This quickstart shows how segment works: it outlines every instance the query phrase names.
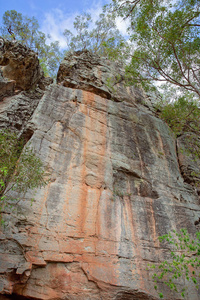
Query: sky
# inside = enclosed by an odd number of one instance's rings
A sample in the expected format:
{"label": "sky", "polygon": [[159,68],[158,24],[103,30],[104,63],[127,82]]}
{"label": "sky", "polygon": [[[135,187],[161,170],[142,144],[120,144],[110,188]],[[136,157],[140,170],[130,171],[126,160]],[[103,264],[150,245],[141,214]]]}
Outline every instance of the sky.
{"label": "sky", "polygon": [[[66,48],[66,43],[63,34],[64,29],[68,29],[73,32],[73,21],[75,16],[84,12],[90,13],[95,20],[99,14],[103,5],[108,4],[112,2],[112,0],[99,0],[95,1],[85,0],[82,1],[78,0],[0,0],[0,24],[5,11],[13,9],[21,13],[30,17],[35,17],[39,22],[41,31],[42,31],[46,34],[50,34],[53,41],[58,40],[62,49]],[[125,34],[126,26],[122,20],[118,19],[117,21],[117,25],[122,34]]]}

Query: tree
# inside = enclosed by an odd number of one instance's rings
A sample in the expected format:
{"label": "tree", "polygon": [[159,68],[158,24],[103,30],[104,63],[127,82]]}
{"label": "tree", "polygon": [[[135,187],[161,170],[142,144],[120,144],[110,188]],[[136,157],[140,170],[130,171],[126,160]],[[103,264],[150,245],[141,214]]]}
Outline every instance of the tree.
{"label": "tree", "polygon": [[[7,205],[8,201],[13,200],[20,200],[20,196],[25,193],[30,189],[38,188],[46,185],[48,181],[48,175],[40,158],[36,156],[32,149],[27,146],[24,149],[24,143],[23,139],[19,140],[16,134],[8,130],[1,130],[0,133],[0,210]],[[18,193],[19,197],[13,199],[9,193],[11,191]]]}
{"label": "tree", "polygon": [[50,37],[49,35],[47,36],[39,30],[39,25],[37,19],[34,17],[31,18],[27,16],[24,16],[20,13],[14,10],[9,10],[4,13],[3,18],[3,25],[0,29],[0,31],[3,37],[10,40],[16,40],[28,47],[37,52],[42,66],[46,76],[49,75],[55,77],[55,72],[62,57],[59,47],[59,41],[53,42],[48,44],[47,41]]}
{"label": "tree", "polygon": [[[76,34],[72,34],[69,30],[66,29],[63,34],[65,36],[68,48],[68,51],[73,51],[82,50],[86,49],[91,51],[102,56],[108,56],[111,58],[125,60],[125,50],[128,46],[124,37],[120,33],[116,26],[115,19],[115,15],[108,12],[105,6],[103,13],[99,13],[99,16],[96,22],[93,21],[91,15],[87,13],[84,13],[75,17],[74,26],[75,31],[76,29]],[[120,55],[123,50],[124,56]]]}
{"label": "tree", "polygon": [[[158,105],[158,109],[160,110],[160,117],[165,121],[166,121],[176,136],[179,136],[187,132],[195,134],[198,138],[200,130],[200,109],[197,102],[195,102],[192,98],[186,101],[186,97],[179,97],[175,102],[167,103],[166,105],[166,103],[162,106]],[[200,153],[200,143],[198,143],[199,146],[198,149]],[[190,146],[194,147],[194,144]],[[188,99],[189,97],[191,95],[188,95]],[[199,156],[200,158],[200,154],[199,152]]]}
{"label": "tree", "polygon": [[200,4],[199,0],[136,0],[129,1],[119,0],[113,0],[114,10],[124,18],[128,18],[130,21],[129,33],[134,46],[134,52],[132,56],[131,62],[127,68],[127,72],[130,76],[132,82],[141,84],[147,91],[151,83],[160,82],[168,82],[176,87],[194,93],[199,99],[200,95],[200,17]]}
{"label": "tree", "polygon": [[77,33],[75,37],[69,30],[65,29],[63,33],[66,38],[67,42],[67,46],[69,47],[69,50],[75,51],[79,50],[83,50],[88,49],[90,44],[89,31],[88,31],[90,24],[92,21],[91,15],[87,13],[84,13],[81,15],[76,16],[74,22],[73,21],[74,29],[75,29]]}
{"label": "tree", "polygon": [[[58,41],[54,41],[56,42],[51,42],[50,45],[46,44],[46,41],[42,51],[40,52],[39,57],[40,63],[43,69],[45,76],[50,76],[54,78],[56,78],[57,75],[57,71],[59,67],[60,63],[63,58],[63,53],[61,53],[59,43]],[[38,43],[38,47],[40,47],[39,45]]]}
{"label": "tree", "polygon": [[[166,242],[170,246],[172,250],[170,253],[170,259],[165,260],[156,266],[154,263],[148,266],[155,271],[152,277],[155,283],[155,290],[159,291],[159,283],[163,283],[169,287],[173,291],[180,294],[183,298],[185,296],[186,290],[185,284],[181,286],[180,284],[180,280],[186,281],[190,281],[194,284],[197,289],[199,288],[200,264],[200,232],[197,232],[195,237],[188,233],[187,229],[181,229],[179,233],[175,231],[159,237],[160,242]],[[163,298],[163,293],[159,292],[160,298]]]}

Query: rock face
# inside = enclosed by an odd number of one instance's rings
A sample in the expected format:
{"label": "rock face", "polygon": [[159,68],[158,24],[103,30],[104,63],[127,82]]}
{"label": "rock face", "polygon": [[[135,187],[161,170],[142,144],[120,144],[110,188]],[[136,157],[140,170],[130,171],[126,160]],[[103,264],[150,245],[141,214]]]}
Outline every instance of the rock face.
{"label": "rock face", "polygon": [[[31,98],[23,93],[5,99],[0,105],[0,116],[3,123],[8,107],[13,114],[7,114],[4,126],[10,124],[21,132],[32,132],[29,142],[51,171],[51,180],[46,187],[36,191],[27,193],[18,204],[12,215],[5,212],[5,225],[0,234],[0,292],[5,298],[8,293],[13,300],[19,295],[29,299],[93,299],[158,299],[150,273],[146,269],[149,262],[157,263],[167,255],[167,248],[157,238],[173,229],[187,228],[191,233],[196,231],[194,223],[200,216],[199,197],[194,187],[185,182],[180,169],[175,140],[168,126],[154,115],[148,102],[140,90],[126,88],[121,81],[116,84],[114,92],[106,83],[109,78],[113,78],[114,69],[119,78],[123,78],[123,73],[117,65],[93,56],[88,52],[77,52],[71,59],[67,58],[61,65],[58,75],[58,84],[52,84],[47,87],[43,96],[31,110],[27,118],[23,117],[23,124],[18,129],[15,111],[19,111],[20,103]],[[198,291],[189,288],[189,299],[199,299]],[[168,292],[168,299],[176,299],[176,296]]]}
{"label": "rock face", "polygon": [[53,83],[53,79],[49,77],[44,77],[36,54],[31,50],[22,45],[17,42],[11,42],[0,38],[0,66],[4,66],[0,70],[0,103],[0,124],[0,128],[9,128],[16,131],[25,136],[30,135],[30,131],[28,134],[27,124],[44,93],[45,88],[49,85]]}
{"label": "rock face", "polygon": [[4,97],[11,96],[14,94],[15,86],[15,81],[13,80],[8,80],[8,79],[6,80],[3,76],[1,69],[0,72],[0,102]]}
{"label": "rock face", "polygon": [[[36,84],[39,84],[40,88],[44,90],[45,86],[51,84],[54,80],[51,78],[45,78],[36,53],[30,49],[23,45],[22,45],[16,41],[13,42],[5,40],[2,38],[0,38],[0,65],[2,66],[2,70],[3,76],[8,79],[4,79],[4,81],[8,81],[9,78],[12,82],[15,81],[16,89],[23,90],[29,90],[32,88],[36,87]],[[5,92],[3,97],[11,95]],[[1,99],[2,90],[0,93],[0,101]],[[0,85],[2,80],[0,75]],[[9,86],[9,90],[11,89]]]}
{"label": "rock face", "polygon": [[177,148],[179,163],[182,174],[185,181],[193,185],[194,185],[198,186],[200,181],[200,163],[197,155],[196,155],[199,150],[198,151],[198,146],[195,147],[194,141],[192,144],[192,139],[196,141],[196,143],[199,142],[199,138],[196,134],[192,133],[185,133],[177,139]]}
{"label": "rock face", "polygon": [[143,101],[143,105],[144,104],[151,106],[151,103],[145,98],[143,93],[140,89],[131,87],[125,87],[124,82],[124,74],[120,65],[114,63],[103,58],[100,59],[98,56],[95,56],[90,52],[86,50],[84,51],[78,51],[72,55],[71,52],[66,56],[60,66],[57,76],[57,83],[62,85],[68,87],[85,90],[101,96],[108,99],[118,102],[124,101],[129,102],[139,102]]}
{"label": "rock face", "polygon": [[16,87],[20,89],[27,90],[31,88],[34,85],[42,78],[43,74],[42,70],[39,64],[39,61],[35,52],[16,42],[5,41],[1,38],[0,59],[0,65],[2,65],[3,75],[8,78],[16,81]]}

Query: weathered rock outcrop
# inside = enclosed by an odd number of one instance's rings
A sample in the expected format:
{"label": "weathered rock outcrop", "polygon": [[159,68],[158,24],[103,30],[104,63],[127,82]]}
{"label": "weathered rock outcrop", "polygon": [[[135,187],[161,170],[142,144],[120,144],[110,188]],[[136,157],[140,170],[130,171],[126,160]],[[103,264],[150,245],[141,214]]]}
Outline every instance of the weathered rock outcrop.
{"label": "weathered rock outcrop", "polygon": [[[53,83],[53,79],[49,77],[44,78],[36,53],[17,42],[11,42],[0,38],[0,66],[3,65],[2,70],[0,68],[0,101],[2,101],[0,108],[0,127],[7,128],[17,131],[28,138],[31,136],[31,132],[26,128],[28,121],[31,117],[41,98],[42,97],[47,86]],[[8,97],[13,96],[15,97]]]}
{"label": "weathered rock outcrop", "polygon": [[84,50],[86,51],[78,51],[72,55],[71,52],[66,56],[62,62],[58,71],[57,78],[57,83],[67,87],[82,89],[112,100],[118,102],[124,101],[129,102],[139,102],[143,101],[143,104],[151,107],[151,103],[148,99],[144,97],[144,94],[141,89],[130,87],[132,86],[125,86],[124,81],[124,73],[121,66],[105,58],[101,58],[97,55],[94,56],[90,51]]}
{"label": "weathered rock outcrop", "polygon": [[[32,50],[23,45],[16,41],[10,41],[0,38],[0,64],[2,67],[3,76],[11,81],[15,81],[16,89],[25,90],[30,90],[31,88],[35,88],[37,83],[39,84],[41,89],[44,89],[46,85],[52,84],[53,79],[49,78],[44,78],[44,74],[40,65],[37,54]],[[5,92],[5,96],[9,96]],[[0,75],[0,82],[2,81]],[[6,81],[6,79],[3,80]]]}
{"label": "weathered rock outcrop", "polygon": [[[51,180],[46,187],[36,191],[27,193],[18,204],[13,214],[5,213],[6,222],[0,236],[0,293],[13,295],[14,300],[17,294],[30,299],[118,299],[157,299],[150,274],[146,269],[148,262],[157,263],[167,255],[167,249],[159,241],[157,237],[171,230],[187,227],[191,233],[196,231],[194,223],[200,216],[200,209],[198,195],[194,187],[184,181],[177,156],[176,142],[168,126],[155,116],[141,91],[133,88],[129,90],[121,83],[116,84],[114,93],[106,83],[113,73],[114,65],[87,52],[77,52],[71,60],[67,58],[61,66],[58,75],[58,84],[49,85],[40,101],[23,120],[23,125],[17,130],[33,132],[29,142],[51,171]],[[19,94],[0,102],[0,118],[8,111],[7,107],[12,108],[13,113],[7,115],[6,124],[16,124],[14,111],[18,111],[21,97],[30,99],[28,95]],[[189,299],[199,299],[198,291],[191,289]],[[116,66],[116,72],[122,77],[124,73]],[[169,299],[176,299],[169,292]]]}
{"label": "weathered rock outcrop", "polygon": [[39,61],[36,53],[33,51],[22,45],[17,42],[12,42],[5,40],[1,39],[0,60],[0,65],[4,66],[2,67],[4,77],[11,79],[16,81],[16,88],[27,90],[36,84],[43,76],[43,72],[39,64]]}

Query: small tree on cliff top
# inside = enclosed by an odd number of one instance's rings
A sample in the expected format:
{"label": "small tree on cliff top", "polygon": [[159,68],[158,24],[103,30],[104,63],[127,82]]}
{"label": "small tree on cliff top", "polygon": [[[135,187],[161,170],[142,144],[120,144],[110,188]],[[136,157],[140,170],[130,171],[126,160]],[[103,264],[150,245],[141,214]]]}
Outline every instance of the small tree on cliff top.
{"label": "small tree on cliff top", "polygon": [[99,14],[98,19],[94,22],[92,19],[91,14],[85,13],[81,15],[76,16],[73,24],[76,34],[72,34],[67,28],[63,33],[66,39],[68,51],[73,51],[82,50],[86,49],[91,51],[102,56],[107,57],[107,56],[112,59],[119,59],[124,60],[126,57],[126,52],[128,45],[124,37],[122,36],[117,28],[115,20],[115,14],[108,12],[106,7],[104,7],[103,12]]}

